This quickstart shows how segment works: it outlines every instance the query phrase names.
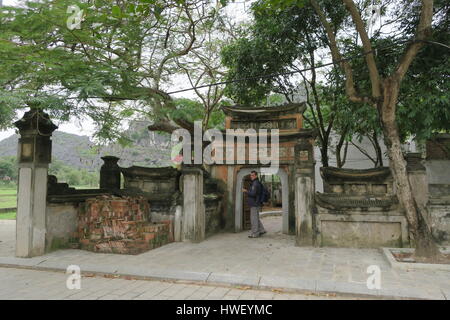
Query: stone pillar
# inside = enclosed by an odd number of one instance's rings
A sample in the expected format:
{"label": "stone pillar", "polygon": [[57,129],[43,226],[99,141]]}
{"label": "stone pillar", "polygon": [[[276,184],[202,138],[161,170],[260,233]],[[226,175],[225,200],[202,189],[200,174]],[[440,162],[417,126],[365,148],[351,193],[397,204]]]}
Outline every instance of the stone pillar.
{"label": "stone pillar", "polygon": [[184,166],[182,170],[183,196],[183,207],[182,230],[181,240],[183,241],[202,242],[205,238],[205,210],[203,198],[203,172],[201,168],[192,166]]}
{"label": "stone pillar", "polygon": [[16,229],[16,257],[30,257],[43,255],[45,251],[46,227],[46,207],[47,187],[48,165],[51,161],[51,134],[58,128],[51,121],[48,115],[33,106],[30,111],[26,112],[23,118],[14,124],[19,130],[20,136],[18,148],[18,165],[19,169],[18,176],[17,208]]}
{"label": "stone pillar", "polygon": [[181,205],[177,205],[176,208],[174,220],[174,241],[177,242],[183,241],[182,240],[182,207]]}
{"label": "stone pillar", "polygon": [[405,153],[405,159],[407,163],[407,167],[408,177],[414,197],[419,207],[426,207],[428,200],[429,194],[428,185],[428,181],[425,167],[422,163],[422,157],[420,153]]}
{"label": "stone pillar", "polygon": [[295,147],[295,224],[296,246],[310,246],[314,244],[314,217],[313,213],[314,209],[314,195],[315,191],[314,174],[314,168],[315,164],[313,150],[313,141],[312,137],[301,139]]}

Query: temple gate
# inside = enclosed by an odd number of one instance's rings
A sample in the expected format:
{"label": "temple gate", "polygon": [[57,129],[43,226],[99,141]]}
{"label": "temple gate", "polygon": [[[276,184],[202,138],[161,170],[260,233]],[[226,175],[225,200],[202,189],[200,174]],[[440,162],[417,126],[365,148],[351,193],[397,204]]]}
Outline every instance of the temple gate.
{"label": "temple gate", "polygon": [[[224,154],[234,152],[233,163],[213,164],[209,169],[212,177],[222,181],[226,186],[227,192],[224,209],[225,220],[228,228],[238,232],[244,230],[244,212],[243,207],[244,195],[242,191],[244,184],[244,178],[253,170],[263,174],[267,172],[278,175],[281,179],[282,191],[282,231],[286,234],[296,234],[297,245],[313,245],[313,218],[314,176],[314,164],[313,145],[316,134],[315,130],[303,129],[303,113],[306,108],[305,104],[288,104],[283,106],[260,108],[236,106],[222,108],[226,116],[225,125],[226,133],[234,129],[234,135],[237,139],[241,138],[245,139],[245,159],[238,159],[236,151],[224,149]],[[274,163],[268,164],[264,163],[253,154],[251,150],[259,150],[262,146],[259,139],[268,137],[274,128],[278,130],[279,148],[275,172]],[[258,130],[267,128],[267,133]],[[274,150],[267,149],[269,154]]]}

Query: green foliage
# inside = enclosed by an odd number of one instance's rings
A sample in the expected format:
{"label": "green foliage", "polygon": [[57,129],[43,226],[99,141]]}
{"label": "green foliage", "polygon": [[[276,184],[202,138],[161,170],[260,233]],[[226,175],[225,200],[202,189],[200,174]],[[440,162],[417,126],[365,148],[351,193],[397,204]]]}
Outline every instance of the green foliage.
{"label": "green foliage", "polygon": [[17,172],[18,170],[16,161],[16,157],[1,157],[0,160],[0,180],[1,180],[5,177],[10,177],[13,181],[17,181]]}
{"label": "green foliage", "polygon": [[[229,69],[228,80],[237,79],[247,79],[244,81],[234,82],[228,85],[225,94],[239,103],[248,105],[265,104],[267,96],[270,105],[278,104],[282,101],[291,99],[292,95],[302,88],[306,96],[308,108],[305,114],[305,128],[319,128],[319,137],[318,142],[322,149],[322,159],[323,165],[328,166],[327,153],[330,131],[331,127],[339,116],[341,124],[347,120],[345,110],[340,107],[349,103],[343,90],[343,79],[339,77],[329,77],[327,84],[321,84],[317,79],[317,73],[306,72],[298,73],[299,70],[318,65],[322,63],[316,58],[320,51],[327,48],[327,38],[313,9],[308,5],[300,5],[296,2],[284,1],[278,3],[261,0],[255,2],[252,7],[254,21],[247,31],[247,37],[239,39],[224,48],[222,52],[222,61]],[[342,26],[349,16],[342,7],[333,5],[332,1],[319,1],[323,5],[337,30]],[[331,74],[337,73],[333,68]],[[281,73],[285,75],[275,75]]]}
{"label": "green foliage", "polygon": [[8,212],[10,213],[6,213],[0,214],[0,220],[15,220],[16,218],[16,212]]}
{"label": "green foliage", "polygon": [[[402,84],[397,113],[399,125],[404,135],[411,134],[416,136],[422,140],[430,137],[436,132],[450,132],[450,51],[447,47],[429,44],[422,50],[413,62]],[[450,20],[448,19],[436,27],[430,40],[436,42],[442,43],[450,45],[448,34]]]}
{"label": "green foliage", "polygon": [[[169,115],[170,118],[175,119],[179,118],[192,123],[195,121],[202,121],[204,117],[205,108],[203,104],[197,100],[185,98],[174,99],[175,108],[168,108],[164,111]],[[208,124],[208,128],[218,128],[223,125],[225,116],[222,111],[216,108],[212,112]],[[222,105],[231,104],[228,102],[224,101],[220,104]]]}
{"label": "green foliage", "polygon": [[[311,66],[310,53],[326,46],[326,38],[320,23],[313,10],[310,6],[301,6],[291,1],[280,2],[281,6],[273,6],[276,2],[270,2],[263,0],[258,0],[252,6],[254,21],[246,32],[247,37],[238,39],[229,45],[224,47],[222,53],[222,61],[229,70],[227,80],[242,79],[249,79],[244,81],[235,82],[227,85],[226,95],[239,103],[252,105],[261,103],[266,96],[273,92],[286,95],[292,93],[296,86],[292,82],[292,77],[288,75],[282,76],[274,76],[274,74],[296,71],[300,68]],[[329,14],[333,19],[334,24],[338,27],[342,24],[346,17],[345,11],[331,5],[331,1],[322,1],[329,10]]]}
{"label": "green foliage", "polygon": [[17,205],[17,199],[16,195],[10,196],[4,196],[0,195],[0,208],[15,208]]}
{"label": "green foliage", "polygon": [[65,182],[72,186],[79,186],[81,185],[86,186],[97,187],[99,182],[99,172],[90,172],[84,169],[76,169],[72,167],[67,165],[63,162],[58,160],[54,160],[49,167],[49,174],[54,175],[58,178],[58,182]]}
{"label": "green foliage", "polygon": [[[229,69],[228,80],[249,78],[248,80],[236,82],[227,85],[226,94],[239,103],[252,105],[262,103],[267,95],[274,93],[288,95],[296,88],[293,77],[289,75],[281,76],[272,76],[275,74],[295,71],[305,67],[320,65],[321,61],[317,61],[310,53],[319,50],[328,50],[328,38],[320,21],[307,0],[300,5],[295,1],[286,0],[278,1],[260,0],[253,3],[252,10],[254,21],[247,31],[247,37],[238,39],[222,50],[222,61]],[[413,62],[402,82],[397,110],[397,121],[402,141],[412,135],[420,139],[428,138],[435,132],[450,130],[449,84],[450,72],[450,52],[447,47],[428,44],[419,54]],[[378,112],[373,106],[352,103],[346,97],[344,86],[344,77],[340,69],[332,69],[326,75],[326,84],[315,83],[318,101],[311,101],[311,108],[305,112],[305,118],[312,120],[305,123],[306,127],[325,127],[314,120],[314,114],[319,102],[324,124],[328,124],[333,116],[333,127],[337,132],[347,134],[347,140],[355,136],[360,139],[365,135],[381,135],[381,129]],[[376,54],[376,63],[382,77],[387,77],[394,71],[405,49],[405,36],[412,36],[416,29],[420,11],[420,2],[409,0],[398,4],[393,3],[396,7],[394,20],[398,16],[400,37],[394,33],[386,35],[375,34],[371,41]],[[356,39],[354,27],[344,6],[333,1],[319,1],[320,5],[331,24],[338,40],[338,44],[345,57],[353,57],[351,64],[358,94],[371,96],[371,84],[361,44]],[[450,6],[447,1],[437,0],[435,4],[434,30],[430,40],[448,45],[449,20],[448,15]],[[360,7],[367,6],[367,2],[357,2]],[[266,77],[256,78],[262,75]]]}
{"label": "green foliage", "polygon": [[[195,44],[194,24],[197,31],[216,17],[216,8],[202,0],[189,1],[189,6],[185,0],[131,0],[127,1],[115,0],[76,1],[68,0],[44,0],[40,1],[28,1],[20,7],[4,7],[0,9],[0,58],[2,65],[0,72],[0,127],[10,126],[15,110],[26,108],[28,104],[38,100],[53,117],[66,121],[71,117],[90,117],[97,126],[96,138],[100,140],[118,140],[126,144],[126,139],[122,136],[121,122],[130,117],[132,110],[153,120],[168,116],[162,112],[164,105],[170,104],[171,98],[160,88],[169,86],[173,76],[181,72],[177,66],[177,57],[188,56],[193,47],[188,45],[191,39]],[[68,7],[76,5],[81,9],[79,28],[76,24],[76,10],[68,13]],[[137,106],[130,106],[129,101],[137,101]],[[221,1],[222,5],[226,5],[228,1]]]}
{"label": "green foliage", "polygon": [[[427,139],[437,132],[450,130],[450,81],[450,51],[445,47],[433,45],[427,45],[416,57],[402,82],[397,107],[397,122],[400,132],[400,138],[404,141],[411,135],[420,140]],[[374,48],[377,52],[377,65],[382,76],[386,77],[393,72],[404,49],[404,45],[392,38],[373,38],[372,43]],[[376,109],[368,105],[354,104],[347,107],[348,117],[353,118],[357,116],[360,121],[353,123],[357,133],[363,124],[368,124],[381,134],[381,130]],[[358,90],[362,95],[370,95],[371,85],[364,56],[352,59],[352,65]],[[448,42],[444,25],[436,28],[430,40],[443,43]],[[348,44],[345,49],[352,56],[363,52],[362,47]]]}

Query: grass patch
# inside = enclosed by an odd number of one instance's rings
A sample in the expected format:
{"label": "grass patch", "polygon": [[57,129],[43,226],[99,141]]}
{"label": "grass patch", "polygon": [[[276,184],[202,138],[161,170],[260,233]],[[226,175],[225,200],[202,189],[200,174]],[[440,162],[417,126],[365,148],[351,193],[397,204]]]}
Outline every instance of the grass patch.
{"label": "grass patch", "polygon": [[[0,190],[0,208],[15,208],[17,205],[17,198],[16,194],[17,192],[16,188],[9,187],[9,188],[5,187],[1,187]],[[0,216],[6,215],[4,214],[0,214]],[[0,218],[0,219],[4,219],[5,218]]]}
{"label": "grass patch", "polygon": [[17,201],[16,196],[0,196],[0,208],[15,208],[17,205]]}
{"label": "grass patch", "polygon": [[16,220],[16,212],[10,212],[8,213],[0,213],[0,220]]}
{"label": "grass patch", "polygon": [[3,196],[15,196],[17,192],[17,190],[15,187],[14,189],[8,188],[0,188],[0,197]]}

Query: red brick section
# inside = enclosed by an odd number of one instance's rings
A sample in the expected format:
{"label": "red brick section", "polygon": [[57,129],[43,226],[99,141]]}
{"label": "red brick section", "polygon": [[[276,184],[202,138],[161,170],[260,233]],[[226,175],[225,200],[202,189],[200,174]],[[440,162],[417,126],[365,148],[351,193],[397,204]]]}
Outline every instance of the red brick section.
{"label": "red brick section", "polygon": [[97,252],[108,253],[133,254],[138,254],[156,248],[173,241],[173,230],[171,220],[162,221],[158,223],[153,223],[146,220],[150,209],[148,201],[140,197],[127,197],[101,196],[95,198],[89,199],[79,207],[78,222],[78,231],[77,235],[81,249]]}

